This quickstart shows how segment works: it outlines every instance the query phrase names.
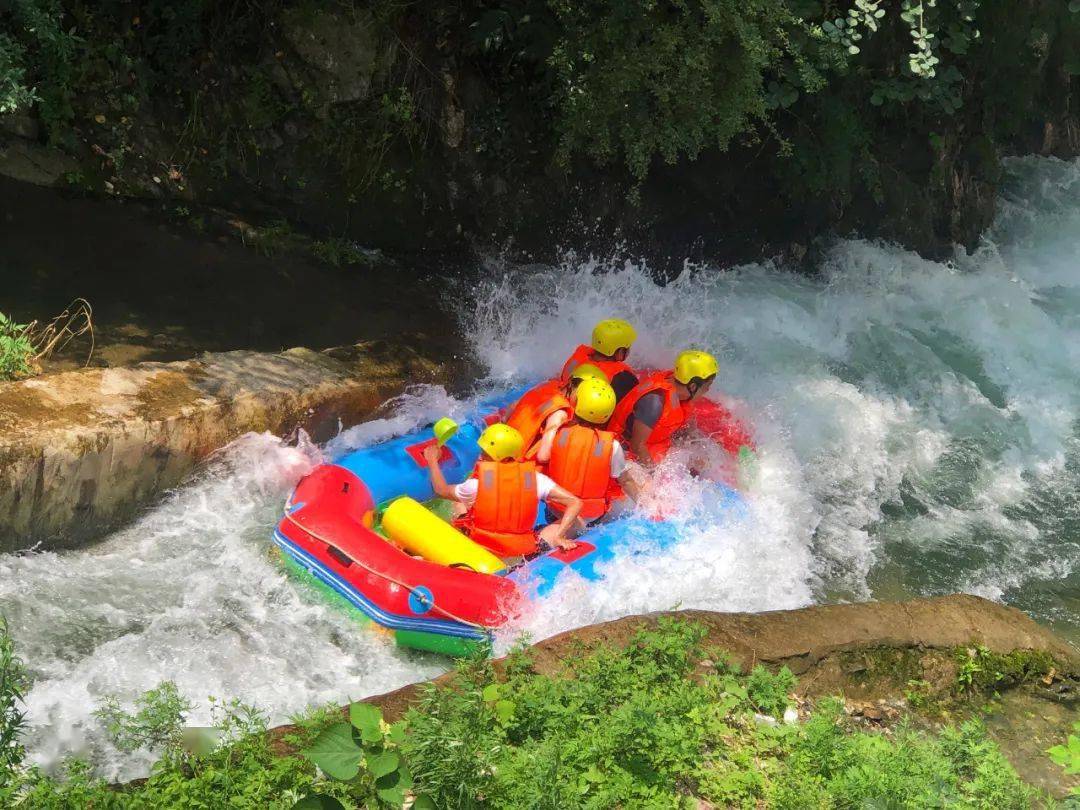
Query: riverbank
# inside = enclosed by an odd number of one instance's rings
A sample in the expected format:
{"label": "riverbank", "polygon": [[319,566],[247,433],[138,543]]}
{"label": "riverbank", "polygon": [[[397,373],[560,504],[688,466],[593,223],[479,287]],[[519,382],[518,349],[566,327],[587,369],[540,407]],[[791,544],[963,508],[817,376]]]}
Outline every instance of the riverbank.
{"label": "riverbank", "polygon": [[[1080,779],[1068,780],[1044,754],[1044,749],[1061,742],[1070,731],[1080,705],[1080,650],[1017,610],[966,594],[929,599],[827,606],[749,614],[694,611],[629,617],[561,633],[527,648],[531,672],[558,677],[572,662],[604,649],[625,650],[666,615],[701,627],[703,650],[722,650],[725,658],[746,673],[761,663],[774,672],[785,667],[799,679],[791,691],[799,705],[842,694],[848,715],[866,728],[891,728],[906,717],[932,728],[986,712],[987,731],[1026,781],[1059,795]],[[429,693],[427,684],[414,684],[365,701],[379,708],[389,721],[401,719]],[[281,754],[295,751],[286,741],[298,729],[286,725],[271,732]],[[502,679],[514,670],[513,658],[494,661],[493,670]],[[452,688],[460,676],[450,672],[432,682],[440,688]],[[708,671],[711,662],[694,661],[697,672]]]}
{"label": "riverbank", "polygon": [[323,263],[279,232],[274,240],[241,219],[222,211],[210,211],[198,224],[153,201],[106,199],[73,195],[0,177],[0,243],[4,244],[4,290],[0,311],[20,323],[49,320],[76,298],[86,299],[93,308],[93,353],[89,336],[72,342],[64,353],[46,360],[45,371],[73,370],[89,362],[94,367],[126,367],[143,361],[166,362],[191,359],[203,353],[242,350],[276,352],[299,345],[314,349],[391,339],[434,357],[449,358],[458,343],[458,324],[446,305],[447,285],[433,282],[443,266],[443,259],[428,256],[423,263],[404,255],[395,260],[376,252],[350,254],[358,263]]}
{"label": "riverbank", "polygon": [[912,803],[922,798],[1032,809],[1077,787],[1043,751],[1065,741],[1080,697],[1080,654],[1020,613],[971,596],[901,603],[860,604],[754,614],[720,614],[698,611],[636,616],[566,633],[492,662],[470,661],[438,679],[346,707],[309,710],[293,725],[267,731],[258,710],[239,701],[221,706],[216,730],[183,728],[192,704],[167,683],[141,699],[138,715],[110,707],[115,744],[154,747],[165,755],[150,777],[114,789],[73,764],[67,784],[38,775],[9,773],[8,792],[30,809],[72,797],[122,808],[217,800],[286,809],[305,796],[320,807],[413,806],[519,807],[544,795],[557,807],[652,803],[665,806],[793,808],[886,801]]}

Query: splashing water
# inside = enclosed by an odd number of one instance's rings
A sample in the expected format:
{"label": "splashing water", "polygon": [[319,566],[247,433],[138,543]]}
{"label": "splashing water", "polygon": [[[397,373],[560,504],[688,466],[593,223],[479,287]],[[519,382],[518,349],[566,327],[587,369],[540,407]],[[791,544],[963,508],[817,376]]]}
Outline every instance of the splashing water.
{"label": "splashing water", "polygon": [[[566,257],[558,267],[486,267],[461,318],[472,357],[490,372],[480,389],[552,374],[597,319],[618,315],[633,321],[640,335],[632,359],[641,366],[666,366],[683,346],[707,347],[720,357],[722,397],[754,427],[761,457],[743,516],[721,520],[706,488],[669,464],[660,487],[676,503],[681,542],[663,555],[616,558],[602,588],[569,577],[499,644],[523,629],[535,638],[619,615],[677,607],[758,611],[840,599],[895,598],[963,590],[1005,601],[1069,631],[1080,625],[1080,258],[1080,164],[1032,158],[1009,162],[1010,183],[994,225],[977,251],[941,264],[873,241],[840,241],[811,278],[764,263],[726,271],[692,267],[663,285],[641,263]],[[218,455],[199,476],[126,530],[85,551],[0,557],[0,602],[35,679],[28,698],[35,756],[47,764],[70,752],[87,752],[105,775],[120,779],[137,774],[147,762],[114,759],[91,712],[106,693],[128,701],[167,678],[190,698],[239,697],[270,709],[275,721],[309,705],[376,693],[439,672],[445,660],[395,650],[383,636],[360,630],[352,617],[323,605],[271,562],[269,535],[289,488],[317,459],[399,434],[445,414],[460,418],[471,406],[434,387],[418,387],[386,406],[386,416],[347,431],[324,448],[288,448],[269,436],[247,436]]]}

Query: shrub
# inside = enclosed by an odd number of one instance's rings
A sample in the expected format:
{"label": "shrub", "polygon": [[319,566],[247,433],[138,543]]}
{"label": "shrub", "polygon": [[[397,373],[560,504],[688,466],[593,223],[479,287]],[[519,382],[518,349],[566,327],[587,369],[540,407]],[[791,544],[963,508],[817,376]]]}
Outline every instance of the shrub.
{"label": "shrub", "polygon": [[[453,808],[681,807],[703,800],[722,806],[790,808],[825,807],[987,807],[1010,810],[1030,807],[1041,797],[1022,783],[976,721],[934,735],[902,726],[886,734],[858,730],[847,722],[842,699],[822,700],[805,724],[766,724],[754,715],[765,708],[779,712],[794,681],[790,673],[757,669],[745,676],[702,647],[703,630],[690,622],[666,620],[639,632],[624,650],[579,650],[555,675],[536,674],[527,651],[516,650],[502,668],[480,658],[462,662],[448,685],[427,687],[404,721],[387,725],[378,709],[363,703],[354,704],[345,723],[338,710],[319,710],[301,720],[292,740],[307,746],[300,755],[280,756],[273,749],[262,714],[238,702],[214,705],[217,744],[200,753],[170,744],[145,783],[118,792],[94,777],[85,763],[69,763],[63,780],[51,779],[35,771],[23,774],[7,795],[26,808],[258,807],[302,810],[411,805],[414,809]],[[138,740],[173,738],[147,729],[173,729],[184,704],[174,688],[164,685],[137,700],[137,713],[109,713]],[[1051,755],[1067,764],[1080,743],[1072,738]]]}
{"label": "shrub", "polygon": [[[1068,736],[1065,744],[1052,747],[1048,752],[1053,762],[1064,767],[1066,775],[1075,775],[1080,774],[1080,721],[1073,724],[1074,733]],[[1071,789],[1071,796],[1080,798],[1080,786],[1076,786]]]}
{"label": "shrub", "polygon": [[5,787],[11,784],[23,762],[25,751],[21,741],[25,728],[25,713],[21,707],[27,680],[25,669],[21,660],[16,654],[13,642],[9,634],[6,621],[0,616],[0,800],[4,797]]}
{"label": "shrub", "polygon": [[194,706],[182,697],[174,683],[166,681],[136,699],[137,712],[131,713],[122,709],[117,698],[110,696],[105,699],[103,706],[94,713],[95,717],[103,722],[115,746],[122,752],[131,752],[144,748],[176,754],[181,746],[181,738],[186,716]]}
{"label": "shrub", "polygon": [[788,694],[795,688],[796,679],[787,667],[782,667],[775,675],[761,665],[756,665],[747,679],[747,689],[750,700],[756,709],[761,713],[778,717],[783,714],[789,703]]}
{"label": "shrub", "polygon": [[12,319],[0,312],[0,380],[10,380],[29,375],[33,370],[32,363],[35,353],[35,348],[29,337],[27,326],[15,323]]}
{"label": "shrub", "polygon": [[374,259],[373,255],[365,251],[352,241],[339,237],[332,237],[325,240],[316,241],[312,244],[311,249],[314,256],[321,261],[337,268],[348,265],[364,265],[371,264]]}

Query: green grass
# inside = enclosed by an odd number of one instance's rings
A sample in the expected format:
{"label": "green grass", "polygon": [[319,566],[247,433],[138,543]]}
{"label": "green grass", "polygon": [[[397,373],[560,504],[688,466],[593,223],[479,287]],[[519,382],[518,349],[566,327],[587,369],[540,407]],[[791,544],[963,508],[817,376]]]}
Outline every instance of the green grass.
{"label": "green grass", "polygon": [[[554,675],[536,673],[527,650],[516,650],[502,666],[481,658],[462,661],[449,685],[427,687],[402,722],[388,726],[376,708],[354,703],[348,723],[337,708],[322,708],[297,719],[297,729],[273,743],[263,714],[238,702],[216,705],[215,743],[200,751],[174,743],[177,720],[188,708],[174,691],[163,687],[144,697],[130,715],[111,703],[107,713],[123,745],[125,732],[165,750],[147,781],[122,792],[94,778],[85,764],[70,762],[62,779],[22,767],[21,753],[0,791],[8,806],[31,808],[208,808],[377,807],[400,806],[407,785],[419,808],[691,808],[703,800],[722,807],[825,808],[991,807],[995,810],[1040,806],[1045,798],[1021,781],[976,720],[932,734],[902,724],[884,733],[852,727],[838,699],[823,700],[801,723],[767,722],[761,715],[783,715],[796,682],[790,672],[756,667],[748,674],[725,662],[723,651],[704,648],[702,628],[682,620],[666,620],[638,633],[625,649],[577,650]],[[0,664],[18,662],[6,641],[0,648]],[[1065,764],[1072,765],[1063,749],[1054,753]],[[18,690],[5,705],[18,705]]]}

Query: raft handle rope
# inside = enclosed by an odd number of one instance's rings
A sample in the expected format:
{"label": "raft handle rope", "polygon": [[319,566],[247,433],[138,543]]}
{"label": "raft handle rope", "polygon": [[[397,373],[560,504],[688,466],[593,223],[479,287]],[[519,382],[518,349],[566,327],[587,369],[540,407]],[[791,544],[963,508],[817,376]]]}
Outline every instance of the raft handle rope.
{"label": "raft handle rope", "polygon": [[285,518],[312,537],[322,542],[367,572],[387,580],[405,589],[423,603],[430,603],[431,608],[452,620],[479,630],[489,636],[493,633],[493,628],[465,619],[438,605],[435,601],[433,596],[429,596],[419,589],[371,567],[350,555],[325,537],[303,525],[286,508],[283,513]]}

